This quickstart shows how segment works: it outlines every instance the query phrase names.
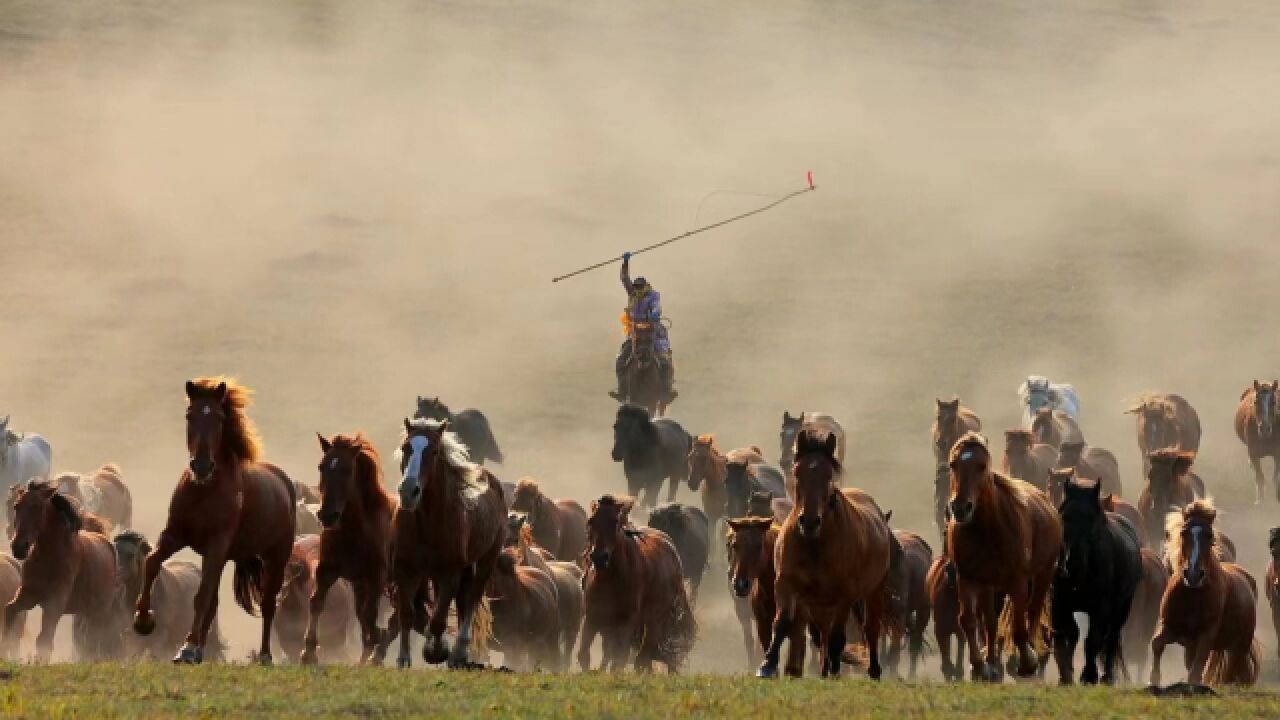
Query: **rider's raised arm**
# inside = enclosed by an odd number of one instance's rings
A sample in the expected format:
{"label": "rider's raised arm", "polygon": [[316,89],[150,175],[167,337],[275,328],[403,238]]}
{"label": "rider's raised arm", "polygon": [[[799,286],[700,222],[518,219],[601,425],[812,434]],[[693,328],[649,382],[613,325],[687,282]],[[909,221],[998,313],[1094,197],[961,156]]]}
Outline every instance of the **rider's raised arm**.
{"label": "rider's raised arm", "polygon": [[629,263],[630,253],[628,252],[623,254],[622,258],[623,260],[620,271],[620,278],[628,297],[632,291],[632,283],[629,271]]}

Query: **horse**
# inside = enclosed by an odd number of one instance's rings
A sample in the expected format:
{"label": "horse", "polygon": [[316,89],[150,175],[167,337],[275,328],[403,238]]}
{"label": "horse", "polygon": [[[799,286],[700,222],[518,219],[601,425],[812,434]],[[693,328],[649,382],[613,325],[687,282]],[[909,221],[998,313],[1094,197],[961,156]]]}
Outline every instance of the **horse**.
{"label": "horse", "polygon": [[1159,626],[1151,642],[1152,655],[1151,684],[1159,686],[1161,657],[1166,646],[1174,642],[1185,647],[1189,684],[1194,685],[1254,685],[1257,681],[1260,668],[1260,647],[1254,636],[1256,621],[1257,587],[1253,578],[1242,566],[1221,561],[1211,549],[1214,542],[1213,526],[1217,513],[1212,500],[1198,499],[1170,518],[1166,551],[1174,571],[1163,596]]}
{"label": "horse", "polygon": [[[1089,618],[1080,683],[1114,685],[1116,664],[1121,652],[1122,630],[1129,617],[1134,597],[1142,579],[1143,570],[1141,548],[1137,531],[1126,518],[1104,512],[1102,505],[1102,485],[1096,481],[1073,481],[1064,487],[1064,499],[1059,510],[1063,529],[1062,558],[1054,584],[1052,609],[1054,652],[1062,685],[1073,683],[1073,661],[1079,636],[1075,613],[1085,613]],[[1101,677],[1097,665],[1099,653],[1103,656]]]}
{"label": "horse", "polygon": [[[1145,547],[1149,545],[1144,517],[1137,507],[1116,495],[1108,493],[1101,496],[1100,505],[1105,512],[1118,514],[1130,522],[1137,532],[1141,546]],[[1077,479],[1075,468],[1058,468],[1050,471],[1047,493],[1051,504],[1059,507],[1065,499],[1065,488]]]}
{"label": "horse", "polygon": [[1269,456],[1273,461],[1272,478],[1278,500],[1280,500],[1280,433],[1276,433],[1277,411],[1280,406],[1280,381],[1274,381],[1270,384],[1262,383],[1255,379],[1251,388],[1246,389],[1241,397],[1234,416],[1234,427],[1237,436],[1246,447],[1250,463],[1255,475],[1256,490],[1255,504],[1261,503],[1265,482],[1261,466],[1261,459]]}
{"label": "horse", "polygon": [[948,400],[936,399],[936,416],[931,429],[933,450],[936,462],[945,462],[952,446],[960,437],[969,432],[976,432],[982,429],[981,420],[969,408],[962,406],[959,397]]}
{"label": "horse", "polygon": [[837,460],[843,465],[846,454],[846,435],[842,424],[833,416],[827,413],[815,411],[801,412],[794,416],[785,410],[779,436],[780,444],[780,455],[778,466],[789,471],[794,461],[796,440],[801,430],[807,430],[820,436],[825,433],[833,434],[837,440]]}
{"label": "horse", "polygon": [[648,519],[648,527],[666,534],[675,547],[680,558],[684,578],[689,584],[690,605],[696,605],[699,589],[709,558],[711,525],[706,515],[696,507],[679,503],[667,503],[654,508]]}
{"label": "horse", "polygon": [[510,510],[525,513],[536,544],[549,551],[557,559],[564,561],[573,561],[581,556],[586,546],[586,512],[577,501],[570,499],[553,500],[544,495],[537,480],[527,477],[519,480]]}
{"label": "horse", "polygon": [[[13,598],[16,594],[21,585],[21,563],[8,553],[0,553],[0,598]],[[13,659],[17,654],[18,647],[24,634],[27,620],[27,612],[23,611],[15,615],[13,631],[7,641],[0,645],[0,655],[8,659]]]}
{"label": "horse", "polygon": [[418,396],[414,418],[448,422],[451,429],[468,449],[470,461],[481,464],[489,460],[503,465],[505,459],[492,431],[487,417],[479,410],[472,408],[463,409],[455,414],[438,397],[430,398]]}
{"label": "horse", "polygon": [[[400,505],[393,522],[393,582],[396,589],[396,609],[401,618],[415,618],[424,584],[429,579],[434,598],[423,660],[436,665],[447,660],[449,668],[469,668],[468,647],[472,640],[475,616],[504,543],[507,513],[500,483],[487,469],[468,460],[467,448],[449,428],[449,422],[406,418],[400,451],[402,481],[399,488]],[[458,632],[451,652],[442,640],[450,605],[456,605]],[[409,652],[410,632],[401,632],[398,666],[406,669],[411,663]]]}
{"label": "horse", "polygon": [[650,416],[657,418],[663,417],[669,404],[658,356],[654,343],[655,328],[653,324],[648,322],[634,322],[631,326],[630,340],[631,348],[624,372],[626,378],[623,385],[626,394],[619,397],[620,403],[635,405],[646,409]]}
{"label": "horse", "polygon": [[1054,383],[1044,376],[1033,375],[1027,377],[1017,390],[1022,410],[1024,426],[1029,428],[1033,417],[1043,408],[1047,408],[1056,413],[1060,412],[1074,421],[1078,420],[1080,412],[1080,400],[1077,392],[1072,385],[1063,383]]}
{"label": "horse", "polygon": [[1143,463],[1143,476],[1145,477],[1150,468],[1148,459],[1151,452],[1168,449],[1194,453],[1198,452],[1201,438],[1201,425],[1197,412],[1182,396],[1174,394],[1153,394],[1143,395],[1136,405],[1125,412],[1136,416],[1137,440]]}
{"label": "horse", "polygon": [[949,464],[941,461],[935,469],[934,506],[934,515],[935,523],[942,541],[945,546],[948,525],[950,518],[948,507],[950,497],[951,471]]}
{"label": "horse", "polygon": [[592,504],[588,525],[588,567],[583,583],[586,605],[578,657],[581,670],[590,670],[590,651],[597,635],[602,636],[603,654],[602,670],[615,672],[623,670],[631,651],[636,650],[634,665],[638,672],[651,672],[654,660],[662,662],[670,673],[679,672],[697,636],[697,626],[684,585],[679,554],[665,534],[651,528],[629,528],[629,514],[636,502],[630,498],[605,495]]}
{"label": "horse", "polygon": [[519,670],[558,669],[561,661],[559,641],[561,634],[557,587],[548,573],[520,563],[515,549],[507,548],[499,555],[486,590],[493,616],[493,635],[503,652],[506,666]]}
{"label": "horse", "polygon": [[325,549],[322,535],[303,535],[296,540],[287,568],[273,630],[275,639],[286,659],[296,659],[301,664],[317,664],[316,644],[323,644],[328,661],[346,662],[356,655],[355,648],[359,625],[358,604],[351,583],[344,579],[334,579],[326,590],[323,615],[311,609],[318,589],[319,571]]}
{"label": "horse", "polygon": [[748,515],[748,506],[753,495],[757,493],[766,494],[775,499],[787,500],[789,496],[787,488],[787,479],[783,472],[774,466],[764,463],[750,463],[748,459],[741,458],[732,460],[726,464],[725,486],[727,499],[726,504],[727,517],[742,517]]}
{"label": "horse", "polygon": [[[952,516],[948,529],[946,552],[954,561],[961,607],[960,619],[969,647],[972,676],[991,682],[1000,680],[998,625],[995,597],[998,592],[1007,595],[1007,627],[1000,635],[1011,635],[1018,656],[1015,675],[1030,676],[1037,671],[1037,646],[1042,642],[1042,633],[1034,630],[1039,627],[1056,570],[1063,530],[1057,513],[1045,495],[1026,482],[991,471],[987,441],[981,434],[969,433],[958,441],[950,454],[951,490],[949,506]],[[978,631],[979,618],[985,623],[987,642],[985,660],[982,654]]]}
{"label": "horse", "polygon": [[1045,444],[1057,450],[1063,442],[1084,442],[1083,434],[1074,419],[1064,413],[1046,408],[1041,408],[1033,417],[1030,424],[1030,429],[1038,443]]}
{"label": "horse", "polygon": [[1138,507],[1144,518],[1146,534],[1154,544],[1164,537],[1166,526],[1166,517],[1169,512],[1180,511],[1196,499],[1206,497],[1204,482],[1191,470],[1195,457],[1193,453],[1167,449],[1152,452],[1148,459],[1149,469],[1146,484],[1139,496]]}
{"label": "horse", "polygon": [[119,466],[113,463],[109,463],[99,468],[87,478],[79,473],[63,473],[57,476],[54,482],[60,492],[79,501],[81,508],[109,521],[117,529],[129,529],[132,525],[132,498]]}
{"label": "horse", "polygon": [[721,453],[713,435],[705,434],[696,437],[687,458],[688,468],[688,486],[691,491],[701,492],[703,510],[712,526],[716,527],[721,519],[729,517],[726,513],[728,498],[725,483],[729,462],[742,460],[748,463],[764,463],[762,451],[757,446],[735,449],[726,454]]}
{"label": "horse", "polygon": [[1086,446],[1083,442],[1065,441],[1060,445],[1054,468],[1071,468],[1075,470],[1077,477],[1100,481],[1103,492],[1114,494],[1124,494],[1118,463],[1114,454],[1107,450],[1093,446]]}
{"label": "horse", "polygon": [[1128,620],[1123,629],[1123,652],[1126,663],[1132,662],[1133,675],[1139,676],[1141,668],[1147,661],[1149,647],[1159,620],[1160,608],[1170,574],[1164,563],[1154,550],[1143,548],[1141,552],[1142,566],[1142,579],[1134,596]]}
{"label": "horse", "polygon": [[[965,650],[965,636],[959,620],[960,604],[954,563],[944,553],[933,560],[926,577],[926,593],[933,611],[935,640],[941,659],[941,671],[945,680],[960,681],[963,676],[962,667]],[[953,658],[950,642],[953,637],[956,641],[956,651]]]}
{"label": "horse", "polygon": [[508,514],[507,548],[514,548],[520,565],[535,568],[548,574],[556,585],[560,635],[560,651],[556,670],[567,673],[571,656],[583,621],[584,603],[582,583],[583,571],[575,562],[555,561],[542,554],[545,550],[537,546],[530,528],[523,513],[513,512]]}
{"label": "horse", "polygon": [[664,480],[670,480],[667,502],[674,501],[678,485],[686,481],[688,470],[687,458],[694,440],[676,421],[664,418],[653,420],[645,408],[632,405],[623,405],[618,408],[614,425],[613,462],[622,462],[630,496],[638,497],[643,493],[643,506],[650,508],[655,506]]}
{"label": "horse", "polygon": [[33,433],[18,434],[9,429],[10,416],[6,415],[0,422],[0,487],[7,489],[34,479],[49,480],[52,466],[52,451],[47,441],[40,435]]}
{"label": "horse", "polygon": [[[781,525],[770,517],[749,516],[730,520],[726,541],[729,581],[735,604],[735,611],[742,626],[744,646],[749,667],[758,665],[762,651],[766,651],[771,644],[773,624],[776,615],[774,550]],[[805,624],[800,617],[792,626],[787,660],[783,669],[788,677],[800,677],[803,673],[806,646],[804,634]]]}
{"label": "horse", "polygon": [[[188,561],[170,560],[163,564],[156,578],[153,594],[156,616],[156,632],[144,637],[135,633],[124,634],[125,655],[130,658],[143,658],[156,661],[169,658],[183,642],[187,629],[191,625],[194,613],[193,600],[199,586],[201,575],[200,566]],[[116,535],[113,539],[120,593],[118,603],[124,627],[132,600],[138,596],[143,579],[145,558],[153,549],[145,536],[136,531],[128,530]],[[216,617],[211,625],[207,657],[210,662],[221,662],[225,660],[226,643],[220,633]]]}
{"label": "horse", "polygon": [[924,635],[929,623],[931,608],[926,581],[933,560],[932,549],[919,534],[903,530],[894,530],[894,537],[900,549],[891,563],[886,614],[895,619],[892,623],[885,652],[885,664],[891,677],[898,677],[903,640],[907,642],[909,661],[908,679],[914,679],[924,647]]}
{"label": "horse", "polygon": [[13,558],[21,562],[21,584],[5,608],[4,647],[15,647],[17,643],[15,626],[24,613],[37,606],[41,607],[41,629],[36,641],[37,661],[46,663],[51,655],[57,624],[64,614],[75,616],[74,644],[80,660],[94,661],[113,658],[119,650],[122,635],[115,611],[116,585],[116,560],[111,543],[104,535],[84,530],[82,516],[74,501],[58,493],[55,486],[46,481],[32,481],[19,491],[15,505],[15,534],[12,543]]}
{"label": "horse", "polygon": [[846,625],[856,604],[862,608],[863,634],[869,651],[868,676],[877,680],[881,677],[879,646],[890,563],[891,532],[879,507],[869,495],[853,487],[841,493],[838,483],[841,471],[835,434],[817,435],[806,429],[797,436],[795,453],[796,507],[781,528],[775,549],[776,574],[775,595],[777,607],[771,641],[757,676],[768,678],[777,677],[781,642],[790,636],[800,614],[812,625],[823,654],[822,675],[829,678],[838,677],[846,643]]}
{"label": "horse", "polygon": [[[1052,446],[1037,442],[1034,434],[1030,430],[1013,429],[1005,431],[1005,453],[1002,459],[1000,471],[1007,476],[1024,480],[1043,492],[1048,492],[1048,472],[1053,469],[1057,460],[1058,453]],[[940,466],[945,467],[945,461]]]}
{"label": "horse", "polygon": [[361,664],[366,664],[382,642],[382,630],[378,627],[379,604],[388,580],[392,523],[397,503],[384,489],[380,458],[373,444],[360,432],[353,435],[339,434],[329,439],[317,433],[322,455],[319,465],[321,503],[317,516],[323,528],[319,537],[318,558],[314,573],[314,591],[310,597],[305,649],[299,659],[304,665],[318,662],[316,630],[329,588],[340,578],[350,583],[362,640]]}
{"label": "horse", "polygon": [[1271,611],[1272,621],[1278,637],[1280,637],[1280,527],[1270,528],[1268,546],[1270,559],[1268,563],[1265,588],[1265,594]]}
{"label": "horse", "polygon": [[136,632],[147,636],[156,628],[152,610],[152,587],[163,564],[177,552],[188,547],[203,556],[201,583],[193,603],[195,609],[191,629],[174,662],[189,664],[201,663],[211,626],[217,611],[220,580],[226,562],[234,562],[234,598],[250,616],[260,608],[263,621],[258,661],[265,666],[271,663],[271,627],[295,536],[295,487],[279,467],[260,461],[261,446],[255,427],[245,413],[253,393],[230,377],[204,378],[187,381],[186,439],[190,460],[172,494],[165,526],[147,559],[133,623]]}
{"label": "horse", "polygon": [[319,510],[319,503],[311,504],[302,501],[298,501],[295,506],[295,533],[297,537],[308,535],[318,535],[322,532],[323,527],[317,514]]}

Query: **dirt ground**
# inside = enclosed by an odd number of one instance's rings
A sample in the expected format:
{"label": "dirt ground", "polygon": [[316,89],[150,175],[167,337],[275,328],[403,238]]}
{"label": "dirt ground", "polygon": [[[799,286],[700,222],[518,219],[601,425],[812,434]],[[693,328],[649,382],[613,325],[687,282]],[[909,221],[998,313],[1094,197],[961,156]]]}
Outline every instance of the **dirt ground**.
{"label": "dirt ground", "polygon": [[[1280,96],[1280,11],[1267,2],[1187,2],[1175,9],[1136,0],[1061,3],[959,2],[565,4],[552,2],[192,3],[0,0],[0,299],[4,312],[0,412],[52,442],[57,469],[88,470],[110,459],[124,466],[143,532],[159,532],[170,491],[185,462],[182,381],[197,374],[232,373],[259,391],[254,411],[271,460],[315,483],[316,433],[366,429],[387,455],[417,393],[485,410],[509,459],[501,477],[538,476],[557,494],[585,501],[625,486],[610,457],[612,364],[623,297],[613,266],[553,286],[550,277],[750,208],[800,186],[811,168],[821,189],[770,212],[637,258],[634,267],[663,293],[683,391],[672,412],[692,433],[716,432],[725,446],[760,444],[774,456],[782,410],[829,410],[850,427],[850,478],[894,511],[895,521],[932,539],[929,429],[934,397],[958,394],[994,435],[1017,423],[1016,385],[1031,372],[1076,384],[1086,438],[1118,454],[1129,495],[1141,485],[1129,400],[1148,389],[1183,393],[1200,412],[1205,433],[1199,470],[1225,509],[1221,519],[1256,577],[1265,572],[1267,527],[1278,523],[1274,488],[1255,509],[1250,471],[1230,424],[1235,401],[1252,378],[1280,376],[1270,318],[1276,295]],[[740,642],[713,565],[695,667],[737,672]],[[238,656],[251,646],[255,625],[234,608],[224,613]],[[1278,646],[1264,610],[1259,633],[1270,659]]]}

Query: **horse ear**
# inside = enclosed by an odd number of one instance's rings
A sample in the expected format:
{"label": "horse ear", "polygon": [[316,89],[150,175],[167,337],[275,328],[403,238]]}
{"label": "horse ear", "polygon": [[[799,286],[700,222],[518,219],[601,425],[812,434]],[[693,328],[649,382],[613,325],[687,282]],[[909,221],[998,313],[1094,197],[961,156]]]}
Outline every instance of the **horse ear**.
{"label": "horse ear", "polygon": [[403,421],[404,427],[406,433],[411,432],[412,428],[412,424],[409,418],[405,417]]}
{"label": "horse ear", "polygon": [[[739,519],[727,519],[726,521],[729,527],[733,531],[740,531],[745,524]],[[1280,531],[1280,527],[1272,530],[1274,536],[1277,531]]]}
{"label": "horse ear", "polygon": [[837,439],[834,433],[828,433],[824,442],[824,450],[833,458],[835,457],[837,449]]}
{"label": "horse ear", "polygon": [[621,504],[621,510],[619,514],[619,518],[620,524],[625,525],[630,521],[629,515],[634,506],[634,500],[629,500]]}
{"label": "horse ear", "polygon": [[331,442],[318,432],[317,431],[316,435],[323,452],[326,454],[331,450],[332,446]]}
{"label": "horse ear", "polygon": [[224,382],[220,382],[216,389],[219,399],[224,399],[227,394],[227,385],[225,381]]}
{"label": "horse ear", "polygon": [[1102,483],[1100,477],[1094,484],[1091,490],[1091,494],[1101,503],[1102,497]]}
{"label": "horse ear", "polygon": [[140,541],[139,547],[144,557],[151,554],[153,552],[153,548],[147,540],[144,539]]}
{"label": "horse ear", "polygon": [[1132,407],[1125,411],[1125,414],[1140,414],[1143,410],[1144,406],[1143,404],[1139,404]]}
{"label": "horse ear", "polygon": [[439,431],[442,434],[448,431],[450,426],[450,422],[447,418],[443,420],[442,419]]}
{"label": "horse ear", "polygon": [[1253,379],[1253,387],[1255,391],[1258,391],[1262,389],[1262,385],[1260,383],[1257,379]]}
{"label": "horse ear", "polygon": [[1280,540],[1280,527],[1275,527],[1270,529],[1270,541],[1273,545],[1278,540]]}
{"label": "horse ear", "polygon": [[886,524],[890,523],[893,514],[893,510],[889,510],[884,513],[883,517]]}
{"label": "horse ear", "polygon": [[422,395],[418,395],[417,398],[417,404],[420,405],[424,404],[425,400]]}
{"label": "horse ear", "polygon": [[194,399],[198,389],[197,385],[193,381],[189,380],[185,384],[185,392],[189,399]]}
{"label": "horse ear", "polygon": [[1273,392],[1280,389],[1280,380],[1272,380],[1271,387]]}
{"label": "horse ear", "polygon": [[1184,454],[1177,457],[1173,464],[1173,470],[1175,477],[1185,474],[1190,468],[1194,460],[1194,456]]}
{"label": "horse ear", "polygon": [[784,410],[784,419],[783,421],[785,425],[791,422],[793,418],[789,412]]}
{"label": "horse ear", "polygon": [[943,400],[939,398],[935,398],[936,405],[939,409],[940,408],[944,407],[945,404]]}
{"label": "horse ear", "polygon": [[435,396],[432,400],[432,404],[438,404],[440,403],[439,398],[439,396]]}

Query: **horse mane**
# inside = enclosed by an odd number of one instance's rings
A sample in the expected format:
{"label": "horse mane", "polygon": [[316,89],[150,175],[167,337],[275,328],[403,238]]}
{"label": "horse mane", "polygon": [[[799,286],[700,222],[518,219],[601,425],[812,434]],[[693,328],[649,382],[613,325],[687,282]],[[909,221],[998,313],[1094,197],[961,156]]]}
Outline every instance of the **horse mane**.
{"label": "horse mane", "polygon": [[695,441],[695,446],[708,446],[711,450],[713,454],[719,454],[720,450],[716,441],[714,434],[705,434],[696,436]]}
{"label": "horse mane", "polygon": [[601,509],[611,509],[616,508],[621,514],[630,512],[634,507],[635,503],[635,499],[629,496],[616,496],[612,494],[605,494],[598,499],[592,506],[591,515],[593,516]]}
{"label": "horse mane", "polygon": [[648,412],[645,408],[639,406],[628,404],[624,404],[619,407],[617,414],[618,419],[626,419],[638,422],[643,425],[650,425],[652,420]]}
{"label": "horse mane", "polygon": [[[1172,567],[1176,569],[1181,567],[1183,559],[1181,555],[1181,533],[1189,521],[1198,521],[1211,529],[1211,538],[1216,539],[1218,534],[1213,527],[1217,514],[1217,508],[1212,498],[1201,498],[1189,504],[1180,512],[1171,512],[1166,516],[1164,549]],[[1215,562],[1216,556],[1212,551],[1206,554],[1206,562]]]}
{"label": "horse mane", "polygon": [[989,446],[987,438],[979,432],[973,431],[969,431],[957,439],[950,451],[948,459],[949,463],[953,463],[967,450],[975,448],[981,449],[985,453],[990,456]]}
{"label": "horse mane", "polygon": [[235,378],[224,376],[195,378],[192,382],[198,389],[211,393],[215,392],[220,384],[225,383],[226,389],[222,404],[225,415],[223,435],[223,446],[236,458],[245,463],[255,463],[260,460],[262,452],[261,441],[254,423],[246,414],[246,410],[252,403],[253,391],[246,386],[239,384]]}
{"label": "horse mane", "polygon": [[1126,412],[1129,414],[1138,414],[1143,412],[1148,409],[1158,409],[1167,414],[1173,412],[1174,408],[1173,404],[1169,402],[1167,398],[1159,393],[1151,392],[1147,392],[1138,396],[1134,402],[1134,405]]}
{"label": "horse mane", "polygon": [[379,453],[374,445],[360,430],[353,435],[339,434],[333,438],[333,445],[353,449],[356,453],[357,481],[366,500],[390,504],[393,500],[384,487]]}
{"label": "horse mane", "polygon": [[[455,487],[462,495],[464,499],[474,499],[479,497],[490,489],[483,467],[470,461],[468,449],[456,433],[448,430],[441,432],[447,421],[439,421],[417,418],[409,420],[409,427],[415,430],[426,430],[432,433],[440,433],[440,451],[445,461],[446,467],[455,482]],[[408,430],[401,430],[401,445],[408,436]]]}
{"label": "horse mane", "polygon": [[522,492],[530,492],[541,497],[542,493],[538,482],[535,478],[528,476],[518,479],[516,486],[516,494],[521,494]]}
{"label": "horse mane", "polygon": [[26,492],[48,490],[52,491],[51,501],[55,509],[67,523],[72,533],[80,531],[84,526],[84,518],[80,504],[76,499],[57,491],[57,486],[46,480],[33,480],[27,485]]}
{"label": "horse mane", "polygon": [[1151,463],[1169,464],[1174,480],[1180,483],[1185,483],[1196,458],[1196,452],[1167,448],[1147,453]]}

